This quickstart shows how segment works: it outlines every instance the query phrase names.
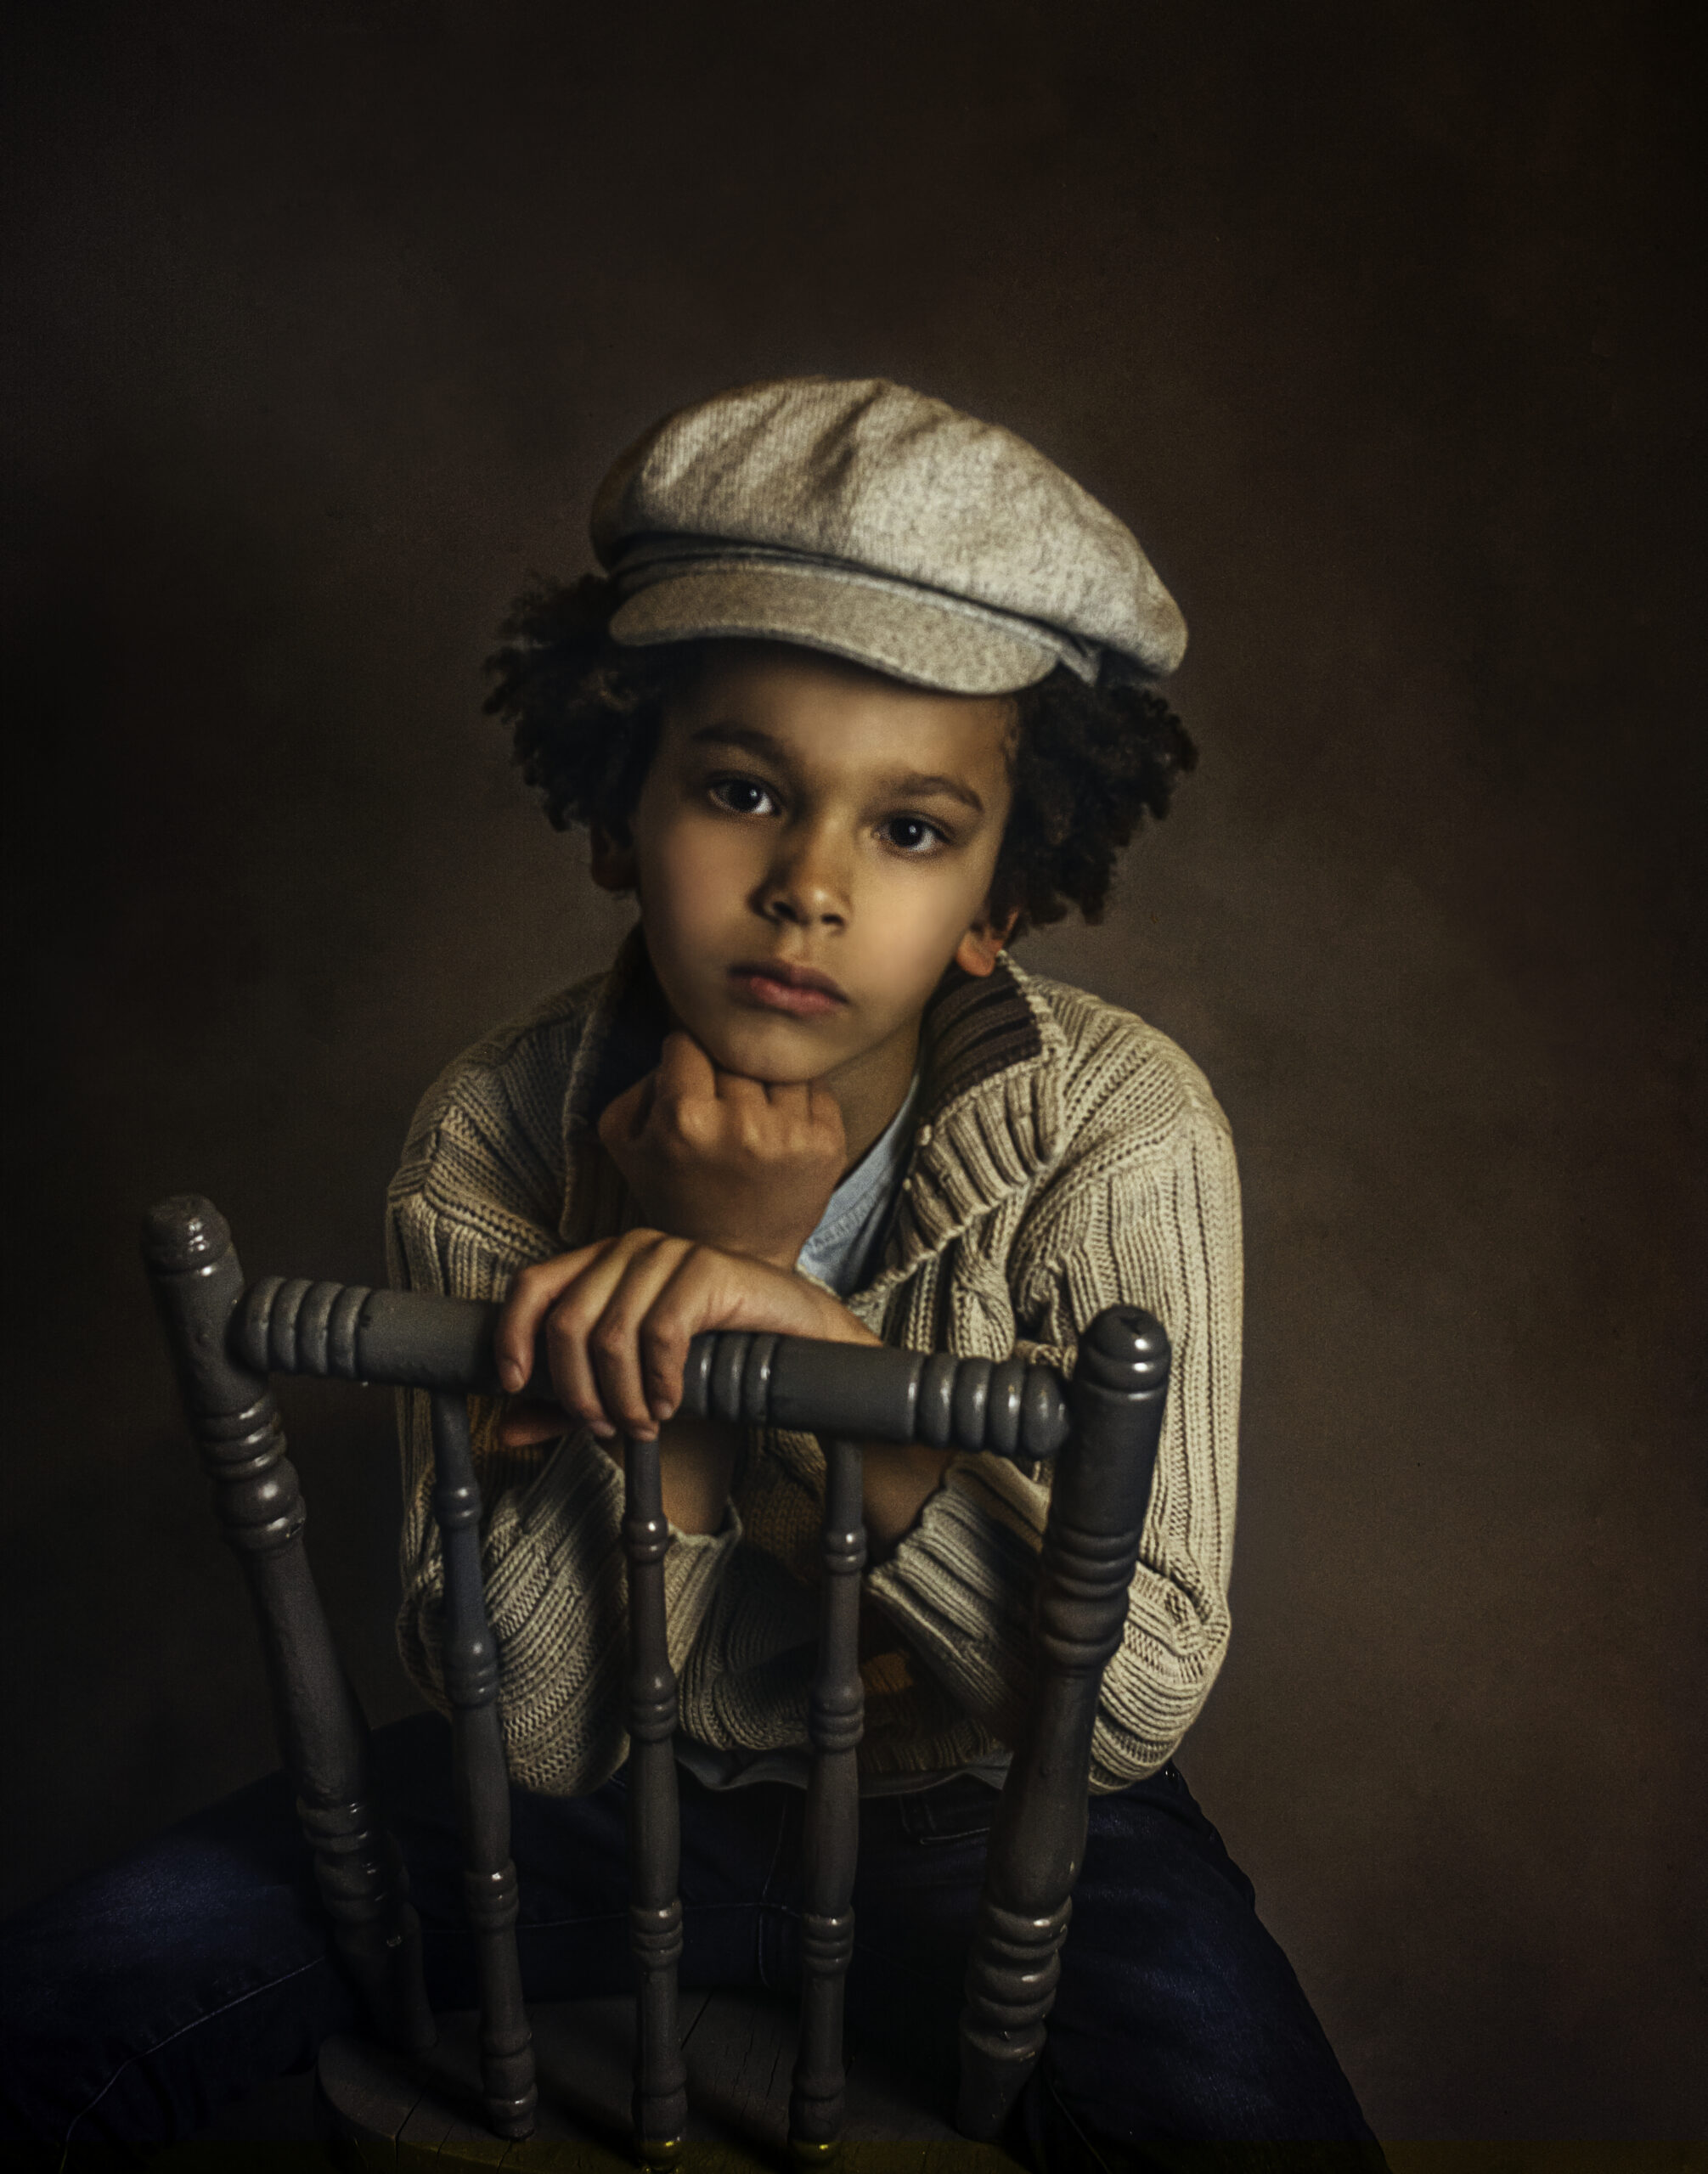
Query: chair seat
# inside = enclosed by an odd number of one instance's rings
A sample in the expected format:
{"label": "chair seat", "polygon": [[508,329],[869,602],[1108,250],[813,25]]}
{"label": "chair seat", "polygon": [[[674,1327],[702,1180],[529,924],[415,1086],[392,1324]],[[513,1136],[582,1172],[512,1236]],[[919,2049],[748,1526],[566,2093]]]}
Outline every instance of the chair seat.
{"label": "chair seat", "polygon": [[[332,2137],[358,2146],[362,2167],[431,2162],[435,2167],[538,2168],[556,2174],[634,2174],[629,2140],[634,2010],[633,2000],[617,1997],[531,2008],[540,2089],[538,2132],[527,2144],[505,2144],[483,2125],[480,2113],[477,2018],[471,2011],[441,2015],[439,2044],[426,2078],[400,2057],[373,2042],[344,2036],[325,2042],[316,2075],[321,2120]],[[684,1991],[681,2007],[691,2110],[685,2165],[710,2174],[770,2174],[786,2159],[787,2095],[799,2025],[796,2002],[781,1997]],[[898,2174],[897,2142],[919,2145],[918,2174],[1014,2174],[1017,2163],[1000,2148],[967,2140],[896,2064],[862,2045],[850,2049],[843,2165],[857,2171],[865,2161]]]}

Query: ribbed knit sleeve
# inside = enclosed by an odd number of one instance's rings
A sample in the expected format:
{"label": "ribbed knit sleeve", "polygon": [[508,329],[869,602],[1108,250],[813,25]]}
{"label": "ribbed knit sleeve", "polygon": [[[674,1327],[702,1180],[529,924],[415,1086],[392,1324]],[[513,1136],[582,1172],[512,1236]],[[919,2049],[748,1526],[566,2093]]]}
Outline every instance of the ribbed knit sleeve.
{"label": "ribbed knit sleeve", "polygon": [[[543,1448],[507,1452],[495,1442],[500,1400],[471,1400],[476,1467],[483,1496],[482,1553],[487,1601],[500,1653],[499,1701],[511,1775],[525,1786],[551,1794],[582,1794],[601,1784],[628,1755],[623,1721],[627,1603],[620,1540],[623,1485],[618,1468],[583,1428]],[[567,1249],[563,1227],[572,1192],[561,1136],[564,1086],[585,1021],[586,992],[579,990],[459,1058],[422,1102],[388,1198],[388,1258],[392,1282],[405,1288],[501,1299],[520,1267]],[[404,1504],[398,1645],[410,1678],[443,1712],[443,1558],[431,1508],[433,1473],[429,1400],[420,1393],[399,1396]],[[665,1562],[673,1664],[682,1670],[740,1532],[734,1516],[719,1535],[677,1535]]]}
{"label": "ribbed knit sleeve", "polygon": [[[1174,1046],[1120,1014],[1105,1013],[1134,1030],[1090,1051],[1076,1084],[1096,1088],[1095,1106],[1073,1114],[1068,1154],[1000,1247],[976,1228],[961,1242],[966,1253],[1006,1251],[1006,1275],[1000,1281],[964,1262],[961,1279],[991,1315],[984,1334],[963,1324],[959,1345],[1003,1347],[1070,1371],[1078,1336],[1101,1309],[1118,1302],[1143,1304],[1163,1320],[1173,1343],[1173,1373],[1155,1481],[1122,1644],[1105,1671],[1093,1743],[1093,1786],[1108,1791],[1154,1771],[1170,1757],[1204,1701],[1226,1652],[1230,1626],[1226,1599],[1234,1529],[1242,1287],[1237,1178],[1226,1124],[1197,1072]],[[942,1686],[991,1735],[1012,1743],[1030,1681],[1030,1602],[1048,1491],[996,1459],[960,1457],[890,1560],[869,1576],[869,1589]],[[1003,1284],[1012,1297],[1012,1317],[1004,1317]]]}
{"label": "ribbed knit sleeve", "polygon": [[[951,990],[934,1010],[931,1107],[918,1126],[882,1272],[848,1304],[890,1343],[1003,1359],[1016,1352],[1070,1370],[1079,1333],[1104,1306],[1138,1302],[1160,1315],[1174,1343],[1174,1372],[1157,1474],[1122,1646],[1105,1672],[1094,1743],[1093,1785],[1113,1789],[1162,1764],[1198,1711],[1226,1649],[1238,1400],[1241,1278],[1237,1186],[1227,1128],[1204,1081],[1178,1048],[1126,1011],[1012,967],[1003,977]],[[389,1200],[392,1278],[411,1288],[499,1299],[522,1265],[620,1231],[633,1206],[588,1125],[620,1040],[620,975],[562,994],[458,1059],[421,1103]],[[511,1773],[526,1787],[559,1795],[596,1788],[624,1760],[625,1594],[618,1468],[583,1429],[542,1450],[505,1452],[496,1442],[499,1404],[473,1404],[487,1600],[499,1645],[500,1706]],[[961,1457],[866,1591],[900,1636],[868,1655],[863,1774],[935,1773],[982,1760],[1016,1734],[1031,1676],[1030,1610],[1048,1489],[998,1460]],[[677,1534],[664,1565],[672,1648],[687,1732],[717,1750],[765,1751],[803,1742],[814,1660],[824,1461],[812,1438],[774,1432],[753,1434],[736,1473],[736,1502],[715,1535]],[[427,1402],[402,1400],[404,1509],[399,1646],[411,1677],[442,1710],[443,1562],[431,1515],[432,1461]]]}

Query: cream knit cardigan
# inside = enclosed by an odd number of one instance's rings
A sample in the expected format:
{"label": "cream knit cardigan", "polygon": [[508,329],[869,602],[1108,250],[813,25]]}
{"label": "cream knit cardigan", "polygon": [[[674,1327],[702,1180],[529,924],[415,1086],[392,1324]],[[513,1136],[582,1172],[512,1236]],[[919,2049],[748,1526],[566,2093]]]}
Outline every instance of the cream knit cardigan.
{"label": "cream knit cardigan", "polygon": [[[1174,1370],[1157,1473],[1122,1645],[1104,1674],[1094,1743],[1094,1786],[1113,1790],[1156,1769],[1170,1755],[1203,1702],[1226,1649],[1240,1373],[1241,1261],[1237,1182],[1227,1124],[1200,1073],[1172,1042],[1132,1015],[1082,992],[1032,976],[1005,956],[988,981],[951,975],[927,1013],[921,1111],[882,1272],[846,1303],[889,1343],[1000,1359],[1014,1354],[1070,1370],[1078,1332],[1105,1305],[1137,1302],[1160,1316],[1173,1339]],[[656,1060],[662,1019],[642,946],[631,936],[612,972],[556,995],[459,1057],[422,1101],[388,1198],[392,1281],[415,1289],[498,1298],[520,1266],[626,1228],[635,1212],[594,1129],[606,1102]],[[501,1653],[500,1704],[512,1774],[523,1786],[560,1795],[594,1789],[625,1759],[621,1475],[580,1428],[543,1450],[505,1451],[493,1439],[498,1404],[475,1405],[487,1593]],[[1047,1472],[959,1456],[893,1554],[865,1577],[866,1614],[891,1633],[865,1663],[867,1776],[953,1771],[1012,1743],[1029,1677],[1029,1600],[1047,1503]],[[713,1748],[758,1752],[806,1744],[824,1462],[812,1438],[769,1431],[750,1437],[721,1531],[674,1538],[666,1581],[684,1730]],[[426,1398],[401,1399],[405,1509],[399,1643],[409,1675],[442,1710],[442,1559],[431,1515],[431,1450]]]}

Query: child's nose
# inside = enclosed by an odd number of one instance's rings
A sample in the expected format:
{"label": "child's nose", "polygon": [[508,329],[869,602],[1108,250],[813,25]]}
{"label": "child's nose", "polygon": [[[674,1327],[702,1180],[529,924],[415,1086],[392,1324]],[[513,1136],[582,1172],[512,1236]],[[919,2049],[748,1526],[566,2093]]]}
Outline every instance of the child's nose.
{"label": "child's nose", "polygon": [[783,926],[842,927],[848,921],[849,904],[846,874],[825,837],[798,835],[776,857],[761,888],[758,907],[766,918]]}

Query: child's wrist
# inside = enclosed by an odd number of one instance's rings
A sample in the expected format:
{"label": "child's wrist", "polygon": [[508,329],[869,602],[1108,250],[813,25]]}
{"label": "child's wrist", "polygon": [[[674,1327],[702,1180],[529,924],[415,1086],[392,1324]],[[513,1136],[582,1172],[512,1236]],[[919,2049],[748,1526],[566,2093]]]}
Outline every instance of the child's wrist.
{"label": "child's wrist", "polygon": [[798,1280],[820,1302],[826,1326],[816,1332],[820,1340],[870,1346],[880,1345],[883,1340],[873,1332],[834,1294],[795,1270]]}

